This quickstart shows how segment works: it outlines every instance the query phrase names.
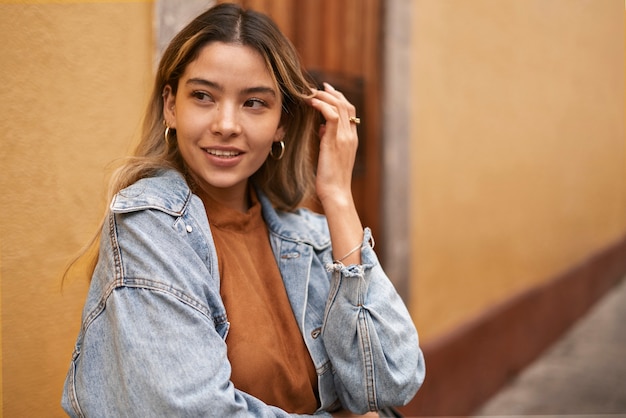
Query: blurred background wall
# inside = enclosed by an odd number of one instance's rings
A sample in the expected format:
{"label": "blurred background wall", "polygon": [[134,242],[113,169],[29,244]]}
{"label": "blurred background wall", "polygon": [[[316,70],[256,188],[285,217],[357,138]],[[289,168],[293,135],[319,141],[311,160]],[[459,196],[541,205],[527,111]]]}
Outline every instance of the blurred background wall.
{"label": "blurred background wall", "polygon": [[412,411],[432,415],[465,415],[553,341],[603,293],[624,276],[626,269],[626,146],[624,126],[624,3],[620,0],[412,0],[412,40],[410,170],[411,221],[410,306],[426,349],[428,377]]}
{"label": "blurred background wall", "polygon": [[[379,16],[378,24],[363,32],[380,41],[375,52],[381,65],[364,74],[366,99],[380,103],[368,105],[369,131],[363,136],[379,138],[369,166],[382,164],[380,184],[401,184],[395,191],[380,193],[394,205],[381,205],[368,217],[380,218],[384,260],[389,260],[417,325],[432,363],[424,390],[416,399],[414,413],[441,412],[436,406],[452,396],[459,401],[467,391],[466,410],[492,392],[512,368],[505,359],[491,364],[497,371],[478,378],[470,367],[465,376],[453,375],[438,363],[454,364],[459,369],[487,361],[466,348],[488,342],[499,350],[514,331],[522,340],[537,339],[536,346],[521,345],[526,353],[537,353],[626,271],[623,259],[626,235],[626,142],[624,138],[624,8],[622,0],[344,0],[329,3],[333,16]],[[4,82],[0,90],[0,122],[2,126],[0,248],[2,371],[2,409],[7,417],[63,415],[58,403],[79,323],[87,283],[78,273],[62,284],[60,277],[68,262],[92,236],[107,204],[104,199],[109,162],[126,154],[138,132],[152,78],[153,62],[159,42],[153,28],[168,25],[158,4],[151,1],[42,1],[0,2],[0,74]],[[287,22],[297,4],[309,12],[293,18],[303,23],[320,4],[285,0],[241,2],[274,15],[278,22]],[[357,23],[317,16],[321,23],[308,28],[340,37]],[[546,323],[545,330],[519,328],[519,313],[526,313],[540,307],[532,325]],[[516,308],[509,324],[483,334],[474,331],[494,322]],[[403,31],[390,29],[400,15]],[[559,326],[550,327],[549,318],[561,318]],[[531,355],[527,355],[514,366],[522,367]],[[580,308],[558,316],[571,305]],[[499,357],[486,349],[481,355]],[[300,52],[312,60],[310,50]],[[401,159],[387,158],[392,151]]]}
{"label": "blurred background wall", "polygon": [[626,232],[626,178],[624,130],[624,29],[621,0],[504,0],[414,0],[412,93],[414,106],[411,135],[412,169],[412,271],[417,279],[412,295],[417,303],[413,307],[424,339],[438,335],[509,295],[538,284],[578,264],[590,255],[624,239]]}

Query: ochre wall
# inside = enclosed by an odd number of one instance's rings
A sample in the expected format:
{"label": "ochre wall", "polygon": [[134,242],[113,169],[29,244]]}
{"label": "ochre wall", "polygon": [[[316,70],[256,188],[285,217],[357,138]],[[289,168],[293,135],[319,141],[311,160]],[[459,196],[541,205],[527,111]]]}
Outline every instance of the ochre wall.
{"label": "ochre wall", "polygon": [[2,374],[3,410],[5,417],[47,417],[64,416],[60,407],[60,395],[77,333],[86,289],[86,280],[75,278],[67,280],[62,291],[60,277],[69,259],[90,239],[104,210],[105,167],[114,159],[126,153],[131,139],[137,132],[152,76],[152,3],[147,1],[126,2],[50,2],[36,1],[29,4],[0,4],[0,77],[3,81],[0,90],[0,124],[2,131],[0,194],[2,198],[0,225],[2,335]]}
{"label": "ochre wall", "polygon": [[624,124],[624,24],[621,0],[413,0],[412,135],[411,232],[411,309],[424,341],[445,334],[482,312],[521,291],[540,284],[573,267],[626,236],[626,178]]}
{"label": "ochre wall", "polygon": [[[626,230],[626,180],[624,128],[624,33],[620,0],[413,0],[413,121],[411,141],[412,275],[411,309],[424,341],[453,329],[469,318],[524,289],[537,285],[625,236]],[[152,76],[152,1],[86,2],[29,2],[0,3],[0,74],[4,82],[0,92],[0,122],[2,127],[0,240],[2,400],[5,416],[63,416],[58,401],[79,323],[87,283],[79,278],[69,279],[61,290],[60,276],[69,258],[91,237],[103,211],[106,164],[127,152],[130,139],[136,134]]]}

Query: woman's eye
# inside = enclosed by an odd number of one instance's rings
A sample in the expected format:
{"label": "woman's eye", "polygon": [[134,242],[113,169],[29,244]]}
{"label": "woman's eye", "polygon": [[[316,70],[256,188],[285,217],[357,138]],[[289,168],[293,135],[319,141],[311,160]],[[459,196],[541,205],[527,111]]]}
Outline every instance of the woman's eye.
{"label": "woman's eye", "polygon": [[207,93],[202,91],[194,91],[193,93],[192,91],[192,96],[197,99],[201,101],[212,101],[212,97]]}
{"label": "woman's eye", "polygon": [[260,99],[256,98],[251,98],[253,99],[248,99],[244,104],[245,107],[258,108],[267,107],[267,103],[264,101]]}

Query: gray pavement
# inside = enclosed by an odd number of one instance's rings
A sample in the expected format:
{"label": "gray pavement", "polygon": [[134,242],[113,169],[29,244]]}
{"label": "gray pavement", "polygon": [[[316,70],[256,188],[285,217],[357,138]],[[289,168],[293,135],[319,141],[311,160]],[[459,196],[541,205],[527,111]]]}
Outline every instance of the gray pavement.
{"label": "gray pavement", "polygon": [[586,315],[575,323],[563,337],[478,410],[474,413],[475,417],[487,416],[496,417],[567,417],[586,418],[597,417],[626,418],[626,279],[622,279],[619,283],[590,309]]}

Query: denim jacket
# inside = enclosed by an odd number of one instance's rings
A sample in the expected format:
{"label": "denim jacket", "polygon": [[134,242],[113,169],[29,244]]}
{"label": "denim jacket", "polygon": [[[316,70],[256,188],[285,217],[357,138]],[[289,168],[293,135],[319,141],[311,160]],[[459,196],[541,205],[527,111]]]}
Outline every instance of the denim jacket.
{"label": "denim jacket", "polygon": [[[94,272],[84,308],[81,326],[63,391],[62,406],[72,417],[286,417],[287,413],[235,388],[229,379],[230,369],[225,341],[230,325],[221,297],[216,253],[203,203],[190,190],[180,174],[171,169],[151,178],[143,179],[118,193],[113,200],[101,236],[99,260]],[[425,374],[424,361],[414,325],[404,304],[381,268],[369,243],[371,236],[369,229],[364,230],[361,265],[345,266],[332,263],[331,244],[325,218],[306,210],[285,213],[274,210],[268,199],[259,192],[264,218],[270,232],[270,240],[293,311],[317,371],[320,405],[317,416],[342,406],[358,413],[409,403],[421,384]]]}

